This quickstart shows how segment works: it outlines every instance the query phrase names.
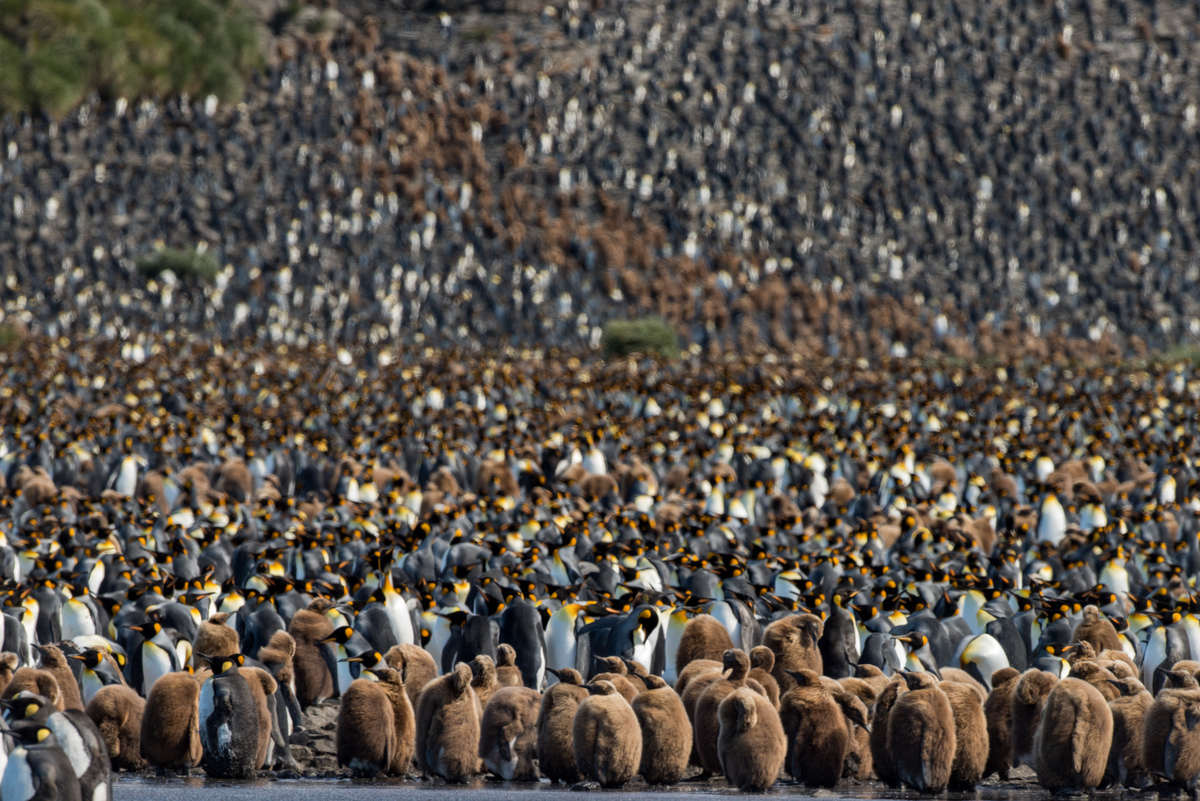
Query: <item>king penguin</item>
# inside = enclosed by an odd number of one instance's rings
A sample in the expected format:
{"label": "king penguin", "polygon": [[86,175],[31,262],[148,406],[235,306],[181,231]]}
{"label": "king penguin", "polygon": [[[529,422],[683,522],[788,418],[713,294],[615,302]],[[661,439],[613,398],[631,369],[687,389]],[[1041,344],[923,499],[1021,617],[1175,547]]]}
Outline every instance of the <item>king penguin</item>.
{"label": "king penguin", "polygon": [[255,774],[255,761],[259,745],[259,723],[254,695],[239,669],[246,659],[241,654],[213,659],[213,676],[206,680],[201,690],[199,701],[200,736],[204,754],[203,765],[207,774],[214,778],[253,778]]}
{"label": "king penguin", "polygon": [[9,753],[3,776],[0,780],[0,795],[7,801],[82,801],[81,789],[67,756],[59,745],[50,728],[46,726],[31,726],[12,730],[18,745]]}

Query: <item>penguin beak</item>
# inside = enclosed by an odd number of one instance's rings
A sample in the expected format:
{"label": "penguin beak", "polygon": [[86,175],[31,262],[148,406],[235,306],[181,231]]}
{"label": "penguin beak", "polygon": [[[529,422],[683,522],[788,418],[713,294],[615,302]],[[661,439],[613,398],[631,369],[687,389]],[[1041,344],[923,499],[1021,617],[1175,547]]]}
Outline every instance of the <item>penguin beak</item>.
{"label": "penguin beak", "polygon": [[360,657],[349,657],[345,659],[336,660],[342,662],[361,662],[364,660]]}

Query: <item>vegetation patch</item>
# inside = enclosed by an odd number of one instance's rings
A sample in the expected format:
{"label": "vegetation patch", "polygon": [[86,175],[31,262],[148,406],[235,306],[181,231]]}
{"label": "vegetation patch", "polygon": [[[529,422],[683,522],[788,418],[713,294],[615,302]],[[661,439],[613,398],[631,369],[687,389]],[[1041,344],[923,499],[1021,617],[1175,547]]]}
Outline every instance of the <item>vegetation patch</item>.
{"label": "vegetation patch", "polygon": [[137,260],[137,268],[145,276],[155,278],[168,270],[182,280],[194,279],[209,282],[213,281],[221,269],[216,256],[209,251],[201,252],[194,249],[184,250],[163,248],[143,256]]}
{"label": "vegetation patch", "polygon": [[633,320],[613,320],[604,325],[601,341],[603,353],[609,357],[621,357],[633,354],[649,354],[671,359],[678,357],[680,349],[676,332],[668,322],[658,317]]}
{"label": "vegetation patch", "polygon": [[56,118],[71,110],[94,91],[103,99],[161,96],[184,92],[197,96],[216,95],[221,101],[234,101],[242,95],[245,77],[263,62],[256,21],[240,0],[0,0],[0,114],[37,110]]}

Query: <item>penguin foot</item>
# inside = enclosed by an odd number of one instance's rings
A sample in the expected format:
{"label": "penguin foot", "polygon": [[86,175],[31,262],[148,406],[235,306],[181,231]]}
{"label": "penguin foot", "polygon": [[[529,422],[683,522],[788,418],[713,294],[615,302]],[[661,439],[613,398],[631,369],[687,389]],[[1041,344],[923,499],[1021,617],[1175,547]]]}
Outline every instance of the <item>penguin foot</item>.
{"label": "penguin foot", "polygon": [[570,788],[571,791],[593,791],[601,789],[601,785],[597,782],[593,781],[585,781],[574,784]]}

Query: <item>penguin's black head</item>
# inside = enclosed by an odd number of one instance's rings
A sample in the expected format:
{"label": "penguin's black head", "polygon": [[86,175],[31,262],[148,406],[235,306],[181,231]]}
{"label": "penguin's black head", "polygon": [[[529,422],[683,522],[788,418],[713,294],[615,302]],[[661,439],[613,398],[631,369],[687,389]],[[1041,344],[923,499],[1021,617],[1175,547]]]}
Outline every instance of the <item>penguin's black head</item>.
{"label": "penguin's black head", "polygon": [[47,698],[32,693],[24,692],[17,696],[0,701],[0,706],[3,706],[7,713],[5,717],[10,721],[22,721],[37,717],[43,720],[49,712],[54,711],[54,706]]}
{"label": "penguin's black head", "polygon": [[57,747],[58,743],[51,729],[46,726],[36,723],[18,722],[10,727],[10,732],[19,744],[28,747]]}
{"label": "penguin's black head", "polygon": [[143,638],[148,640],[153,638],[159,634],[162,630],[162,624],[157,621],[153,621],[141,626],[130,626],[129,628],[142,634]]}
{"label": "penguin's black head", "polygon": [[210,663],[213,669],[214,675],[219,675],[233,670],[245,664],[246,656],[240,653],[231,655],[211,658]]}
{"label": "penguin's black head", "polygon": [[322,643],[335,643],[344,646],[355,633],[353,628],[348,626],[336,628],[331,636],[319,642]]}

